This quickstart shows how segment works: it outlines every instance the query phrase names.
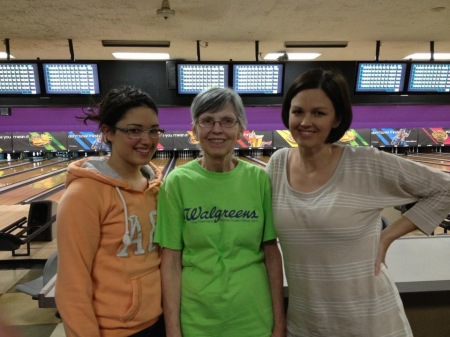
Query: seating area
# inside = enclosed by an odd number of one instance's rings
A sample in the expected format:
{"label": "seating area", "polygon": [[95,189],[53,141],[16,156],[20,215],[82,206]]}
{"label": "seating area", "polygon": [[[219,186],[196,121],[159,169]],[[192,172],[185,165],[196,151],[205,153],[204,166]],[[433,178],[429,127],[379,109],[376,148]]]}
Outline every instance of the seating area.
{"label": "seating area", "polygon": [[57,272],[57,251],[54,251],[49,257],[44,265],[43,274],[35,279],[24,283],[17,284],[15,288],[16,290],[30,295],[33,299],[37,300],[39,299],[39,295],[42,290],[56,274]]}
{"label": "seating area", "polygon": [[[49,242],[53,240],[52,226],[56,219],[56,210],[57,206],[56,202],[45,200],[33,202],[30,205],[28,217],[23,217],[0,230],[0,251],[11,251],[13,256],[30,256],[30,246],[32,241],[47,241]],[[21,253],[15,252],[25,245],[26,245],[26,253]]]}

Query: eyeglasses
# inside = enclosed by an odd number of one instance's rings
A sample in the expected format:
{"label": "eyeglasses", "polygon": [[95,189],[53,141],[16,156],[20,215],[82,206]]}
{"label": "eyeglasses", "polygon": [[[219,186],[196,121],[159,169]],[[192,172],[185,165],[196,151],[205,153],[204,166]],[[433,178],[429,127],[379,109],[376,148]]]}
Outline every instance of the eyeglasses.
{"label": "eyeglasses", "polygon": [[198,121],[197,123],[200,127],[205,128],[213,128],[217,122],[220,126],[224,128],[233,128],[238,122],[239,121],[229,117],[226,117],[222,119],[217,121],[210,117],[206,117]]}
{"label": "eyeglasses", "polygon": [[148,130],[146,130],[138,128],[126,128],[112,127],[113,130],[118,130],[124,133],[131,139],[141,139],[144,135],[148,133],[151,138],[157,138],[164,134],[165,130],[157,128],[152,128]]}

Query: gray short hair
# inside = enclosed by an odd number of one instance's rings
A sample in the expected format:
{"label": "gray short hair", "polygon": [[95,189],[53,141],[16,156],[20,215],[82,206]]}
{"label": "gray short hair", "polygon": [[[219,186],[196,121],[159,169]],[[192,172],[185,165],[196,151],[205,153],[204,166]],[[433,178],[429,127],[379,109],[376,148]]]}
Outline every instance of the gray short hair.
{"label": "gray short hair", "polygon": [[229,88],[210,88],[199,93],[194,99],[191,105],[191,113],[192,123],[195,124],[200,116],[204,113],[209,112],[213,113],[221,110],[228,102],[235,108],[236,116],[242,129],[245,130],[247,122],[244,106],[241,97],[233,90]]}

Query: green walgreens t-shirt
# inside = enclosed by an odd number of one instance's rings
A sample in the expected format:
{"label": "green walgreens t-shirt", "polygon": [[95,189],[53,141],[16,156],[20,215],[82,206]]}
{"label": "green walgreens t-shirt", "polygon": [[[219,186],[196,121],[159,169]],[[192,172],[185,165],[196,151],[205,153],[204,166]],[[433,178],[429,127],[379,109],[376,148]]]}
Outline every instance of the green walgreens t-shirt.
{"label": "green walgreens t-shirt", "polygon": [[240,161],[234,170],[225,173],[211,172],[202,168],[197,161],[192,161],[172,171],[163,184],[159,194],[157,223],[155,239],[161,246],[176,250],[182,250],[182,262],[181,323],[184,337],[200,337],[205,336],[228,337],[261,337],[270,336],[273,324],[271,297],[261,244],[276,237],[272,222],[271,188],[268,176],[262,169],[254,165]]}

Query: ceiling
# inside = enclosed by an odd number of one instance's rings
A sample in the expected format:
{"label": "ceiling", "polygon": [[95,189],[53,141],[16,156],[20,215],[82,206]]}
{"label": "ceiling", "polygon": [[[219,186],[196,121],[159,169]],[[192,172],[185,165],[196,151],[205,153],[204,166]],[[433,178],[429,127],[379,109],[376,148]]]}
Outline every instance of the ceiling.
{"label": "ceiling", "polygon": [[[430,41],[434,41],[434,52],[450,52],[450,0],[440,0],[261,0],[257,1],[245,0],[170,0],[170,8],[175,11],[175,16],[165,19],[156,15],[156,10],[162,6],[160,0],[1,0],[0,40],[9,39],[10,53],[18,60],[48,59],[63,60],[71,59],[68,39],[72,40],[75,60],[113,60],[112,52],[121,51],[150,52],[169,52],[171,59],[198,60],[197,44],[201,61],[254,61],[258,51],[262,57],[269,52],[318,52],[322,54],[316,61],[376,60],[376,41],[381,41],[378,60],[399,60],[414,52],[430,52]],[[101,40],[170,40],[170,48],[145,48],[103,47]],[[347,48],[284,48],[284,41],[348,41]],[[0,51],[6,51],[6,45],[0,42]]]}

